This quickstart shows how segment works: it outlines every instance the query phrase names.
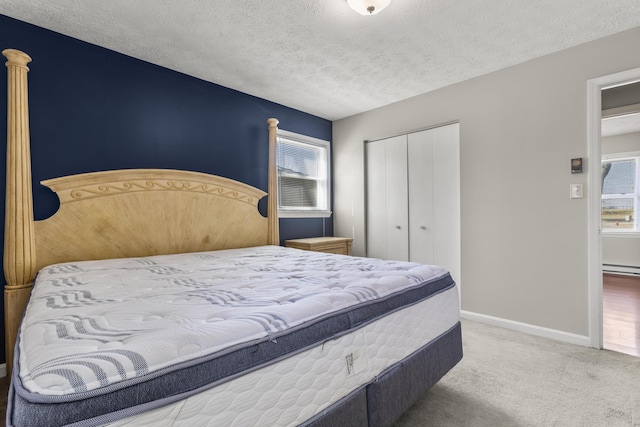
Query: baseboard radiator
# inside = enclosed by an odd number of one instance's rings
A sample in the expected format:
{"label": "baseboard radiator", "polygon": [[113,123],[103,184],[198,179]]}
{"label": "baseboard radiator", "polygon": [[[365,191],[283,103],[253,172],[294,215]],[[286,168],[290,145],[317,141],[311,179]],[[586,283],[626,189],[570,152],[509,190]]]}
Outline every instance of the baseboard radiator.
{"label": "baseboard radiator", "polygon": [[603,266],[603,273],[620,274],[629,275],[640,276],[640,266],[621,265],[615,264],[608,264],[604,263]]}

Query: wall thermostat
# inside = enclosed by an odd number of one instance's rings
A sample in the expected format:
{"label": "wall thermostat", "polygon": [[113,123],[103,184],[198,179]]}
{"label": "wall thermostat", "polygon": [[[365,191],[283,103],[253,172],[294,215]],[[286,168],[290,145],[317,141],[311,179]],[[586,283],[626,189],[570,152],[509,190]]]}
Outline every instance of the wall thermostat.
{"label": "wall thermostat", "polygon": [[571,173],[582,173],[583,171],[583,159],[581,158],[574,158],[572,159],[571,160]]}

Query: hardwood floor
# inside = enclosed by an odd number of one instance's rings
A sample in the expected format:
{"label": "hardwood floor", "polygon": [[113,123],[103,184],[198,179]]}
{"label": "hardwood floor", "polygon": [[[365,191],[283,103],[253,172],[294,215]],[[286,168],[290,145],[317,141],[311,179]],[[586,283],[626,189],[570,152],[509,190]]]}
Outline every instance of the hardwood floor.
{"label": "hardwood floor", "polygon": [[636,356],[640,356],[640,277],[610,274],[603,274],[603,344],[605,349],[611,350]]}

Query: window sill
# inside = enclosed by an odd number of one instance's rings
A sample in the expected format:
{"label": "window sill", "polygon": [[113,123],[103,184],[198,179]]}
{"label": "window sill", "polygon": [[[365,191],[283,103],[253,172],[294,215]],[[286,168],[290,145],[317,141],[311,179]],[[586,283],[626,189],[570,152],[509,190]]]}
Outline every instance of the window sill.
{"label": "window sill", "polygon": [[630,231],[606,231],[602,230],[601,234],[603,238],[640,238],[640,232]]}
{"label": "window sill", "polygon": [[332,212],[330,211],[289,211],[279,210],[278,213],[279,218],[327,218],[331,216]]}

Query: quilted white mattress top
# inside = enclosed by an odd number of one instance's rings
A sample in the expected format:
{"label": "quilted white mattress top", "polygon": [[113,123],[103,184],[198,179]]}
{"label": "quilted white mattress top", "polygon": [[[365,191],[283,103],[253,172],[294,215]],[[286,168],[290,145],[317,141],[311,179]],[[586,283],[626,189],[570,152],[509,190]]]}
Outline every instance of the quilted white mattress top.
{"label": "quilted white mattress top", "polygon": [[19,346],[19,373],[24,387],[30,392],[50,396],[90,393],[102,387],[110,388],[125,380],[129,381],[216,354],[223,354],[248,343],[275,340],[286,331],[343,309],[402,291],[447,274],[441,267],[319,253],[274,246],[198,253],[60,264],[47,267],[39,272],[21,328]]}

